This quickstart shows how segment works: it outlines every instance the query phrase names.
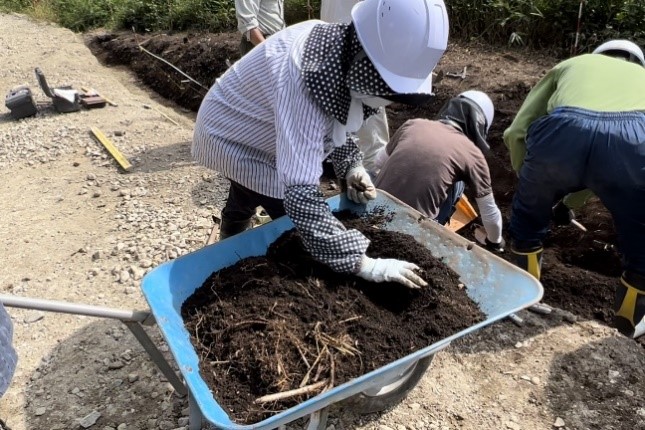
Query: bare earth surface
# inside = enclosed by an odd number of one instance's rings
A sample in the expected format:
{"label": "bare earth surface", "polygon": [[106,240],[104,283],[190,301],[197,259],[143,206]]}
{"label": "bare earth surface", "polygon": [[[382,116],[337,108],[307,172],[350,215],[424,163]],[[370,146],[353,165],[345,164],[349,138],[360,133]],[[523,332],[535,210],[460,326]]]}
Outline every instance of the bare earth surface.
{"label": "bare earth surface", "polygon": [[[189,152],[197,91],[179,107],[148,90],[127,68],[101,66],[81,36],[51,25],[36,23],[17,15],[0,15],[0,88],[3,92],[19,84],[29,84],[41,105],[38,116],[15,122],[0,105],[0,180],[3,184],[0,211],[0,293],[26,297],[52,299],[128,310],[148,308],[139,288],[141,277],[157,265],[203,246],[226,194],[226,183],[216,174],[193,164]],[[589,300],[584,290],[560,300],[553,293],[545,296],[567,309],[547,317],[521,312],[526,324],[521,328],[504,321],[464,338],[438,354],[423,380],[402,403],[380,414],[357,416],[347,409],[333,409],[328,424],[328,429],[399,430],[444,429],[645,429],[645,349],[635,341],[623,337],[604,323],[606,316],[579,305]],[[125,326],[118,321],[10,308],[20,362],[11,388],[0,401],[0,415],[14,430],[35,429],[186,429],[187,399],[178,397]],[[444,77],[436,92],[447,95],[476,86],[492,93],[498,106],[496,136],[509,122],[529,87],[556,61],[548,56],[452,46],[438,68],[445,73],[460,73],[467,65],[467,79]],[[92,87],[119,105],[62,115],[53,110],[34,79],[33,68],[39,65],[52,86]],[[88,131],[98,126],[135,166],[125,174]],[[492,170],[500,186],[495,193],[506,211],[512,187],[507,172]],[[581,219],[599,226],[606,219],[601,209],[589,209]],[[213,36],[229,49],[220,58],[233,58],[236,37]],[[393,127],[415,112],[391,110],[390,123]],[[168,352],[155,327],[147,329],[161,350]],[[218,46],[187,42],[187,53]],[[582,274],[613,263],[600,259],[594,267],[578,268]],[[189,85],[177,76],[166,85]],[[210,82],[225,68],[221,60]],[[611,289],[601,299],[610,307]],[[151,56],[141,68],[155,68]],[[504,160],[503,149],[494,154]]]}

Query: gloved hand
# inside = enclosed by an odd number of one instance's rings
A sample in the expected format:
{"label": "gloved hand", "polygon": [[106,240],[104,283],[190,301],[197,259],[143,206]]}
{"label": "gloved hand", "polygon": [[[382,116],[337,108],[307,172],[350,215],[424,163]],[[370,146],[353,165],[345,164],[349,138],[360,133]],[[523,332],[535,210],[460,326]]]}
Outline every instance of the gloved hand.
{"label": "gloved hand", "polygon": [[347,194],[348,198],[356,203],[365,204],[369,201],[376,198],[376,189],[372,182],[369,175],[363,166],[351,168],[346,176],[347,190]]}
{"label": "gloved hand", "polygon": [[397,282],[413,289],[417,289],[427,286],[426,282],[413,271],[419,269],[418,265],[404,261],[393,259],[382,259],[378,258],[374,259],[364,255],[357,275],[366,280],[374,282],[386,282],[390,281]]}
{"label": "gloved hand", "polygon": [[486,249],[491,252],[500,254],[505,252],[505,248],[506,244],[505,240],[502,238],[500,243],[494,243],[489,240],[487,236],[486,230],[481,226],[475,228],[475,237],[477,241],[481,245]]}
{"label": "gloved hand", "polygon": [[565,226],[570,224],[575,217],[574,212],[566,206],[562,200],[552,207],[552,220],[556,226]]}

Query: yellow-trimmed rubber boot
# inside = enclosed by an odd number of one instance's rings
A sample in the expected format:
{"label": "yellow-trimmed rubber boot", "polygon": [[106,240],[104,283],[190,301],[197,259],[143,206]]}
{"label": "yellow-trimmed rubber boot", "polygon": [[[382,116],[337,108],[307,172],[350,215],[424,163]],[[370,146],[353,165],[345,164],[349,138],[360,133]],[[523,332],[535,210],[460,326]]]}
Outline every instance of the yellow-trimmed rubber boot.
{"label": "yellow-trimmed rubber boot", "polygon": [[538,280],[540,281],[543,250],[541,246],[528,249],[516,249],[515,247],[511,247],[512,256],[515,264],[529,273]]}
{"label": "yellow-trimmed rubber boot", "polygon": [[642,321],[645,316],[645,277],[637,275],[631,275],[626,272],[621,276],[619,285],[617,285],[614,308],[615,313],[614,320],[614,326],[623,334],[629,337],[633,337],[635,332],[635,327]]}

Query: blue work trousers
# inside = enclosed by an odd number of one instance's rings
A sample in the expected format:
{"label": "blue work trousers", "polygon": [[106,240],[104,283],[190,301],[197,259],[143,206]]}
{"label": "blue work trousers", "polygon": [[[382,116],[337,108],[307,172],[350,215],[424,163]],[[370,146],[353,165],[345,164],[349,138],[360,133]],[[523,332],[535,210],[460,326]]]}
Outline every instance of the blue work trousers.
{"label": "blue work trousers", "polygon": [[533,122],[529,128],[526,141],[526,156],[519,175],[519,183],[513,198],[512,211],[509,232],[517,249],[541,246],[549,226],[552,206],[567,194],[587,188],[595,193],[612,215],[618,236],[619,247],[624,259],[624,269],[645,276],[645,112],[602,113],[576,108],[558,108],[548,115]]}
{"label": "blue work trousers", "polygon": [[456,205],[463,193],[465,188],[465,183],[462,181],[457,181],[449,188],[447,193],[447,197],[444,201],[439,208],[439,210],[435,221],[442,225],[447,224],[451,217],[454,213],[456,209]]}

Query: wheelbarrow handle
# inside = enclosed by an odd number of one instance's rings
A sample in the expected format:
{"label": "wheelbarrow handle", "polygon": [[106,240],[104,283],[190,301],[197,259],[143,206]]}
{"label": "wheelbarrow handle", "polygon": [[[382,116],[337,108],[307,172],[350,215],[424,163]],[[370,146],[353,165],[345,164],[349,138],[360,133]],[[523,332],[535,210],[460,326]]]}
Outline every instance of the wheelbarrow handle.
{"label": "wheelbarrow handle", "polygon": [[0,303],[9,307],[88,316],[115,319],[119,320],[125,324],[161,371],[175,389],[178,395],[183,396],[187,394],[186,387],[152,341],[141,325],[155,325],[155,318],[149,311],[125,310],[59,301],[22,297],[4,294],[0,294]]}
{"label": "wheelbarrow handle", "polygon": [[145,325],[154,325],[155,321],[151,313],[147,311],[129,310],[124,310],[97,306],[42,299],[14,296],[15,295],[0,294],[0,302],[7,307],[11,307],[52,312],[73,314],[96,317],[116,319],[126,322],[130,321],[134,322],[138,322]]}

